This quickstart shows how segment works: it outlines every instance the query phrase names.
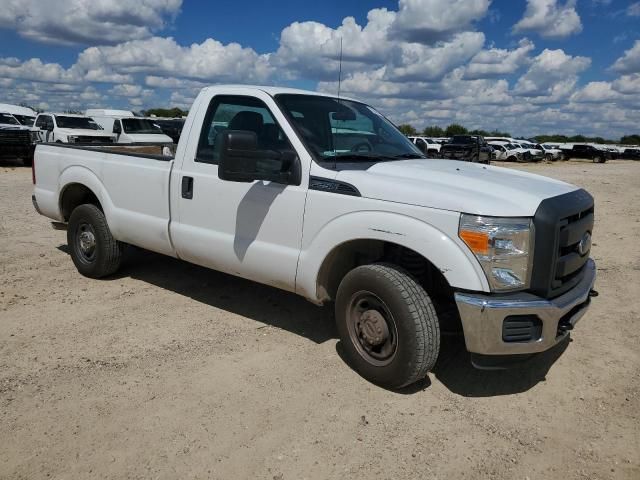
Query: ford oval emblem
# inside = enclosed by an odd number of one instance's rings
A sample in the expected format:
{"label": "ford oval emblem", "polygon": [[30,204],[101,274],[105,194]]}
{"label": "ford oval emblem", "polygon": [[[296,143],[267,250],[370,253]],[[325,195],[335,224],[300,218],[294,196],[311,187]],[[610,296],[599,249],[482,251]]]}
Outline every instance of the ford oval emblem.
{"label": "ford oval emblem", "polygon": [[582,256],[589,252],[590,251],[592,238],[590,233],[589,232],[585,232],[580,241],[578,244],[578,253]]}

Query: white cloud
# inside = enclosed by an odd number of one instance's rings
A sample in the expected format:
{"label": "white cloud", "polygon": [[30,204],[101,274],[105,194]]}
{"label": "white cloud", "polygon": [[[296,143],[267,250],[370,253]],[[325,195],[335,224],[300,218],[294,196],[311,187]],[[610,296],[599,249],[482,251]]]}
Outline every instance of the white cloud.
{"label": "white cloud", "polygon": [[399,0],[399,10],[393,26],[394,35],[408,41],[429,44],[448,39],[455,33],[471,30],[473,22],[482,18],[486,15],[490,5],[490,0]]}
{"label": "white cloud", "polygon": [[77,65],[82,68],[88,70],[105,66],[119,74],[137,74],[141,73],[158,76],[178,77],[205,80],[212,82],[230,81],[246,83],[267,81],[272,72],[268,55],[258,55],[252,48],[245,48],[236,43],[224,44],[210,38],[199,44],[195,43],[187,47],[179,45],[173,38],[154,37],[144,40],[136,40],[113,46],[90,47],[79,55]]}
{"label": "white cloud", "polygon": [[571,95],[570,100],[576,102],[598,103],[603,102],[610,102],[618,99],[622,97],[622,95],[614,90],[610,82],[599,81],[595,82],[590,82],[583,88]]}
{"label": "white cloud", "polygon": [[13,29],[20,35],[28,39],[46,43],[61,44],[112,44],[127,40],[149,38],[153,31],[162,30],[179,12],[183,0],[77,0],[49,2],[42,0],[4,0],[0,15],[0,27]]}
{"label": "white cloud", "polygon": [[454,68],[464,63],[480,51],[484,43],[484,34],[480,32],[465,32],[456,35],[450,42],[441,42],[434,46],[427,46],[416,43],[404,43],[400,45],[400,52],[397,58],[393,60],[393,66],[387,72],[387,78],[394,81],[427,81],[438,80]]}
{"label": "white cloud", "polygon": [[529,54],[534,50],[535,46],[530,40],[525,38],[520,40],[518,47],[513,50],[494,48],[483,50],[474,56],[465,71],[465,78],[470,79],[475,79],[492,77],[506,75],[514,73],[520,68],[529,62]]}
{"label": "white cloud", "polygon": [[626,13],[628,16],[639,17],[640,17],[640,2],[635,2],[627,7]]}
{"label": "white cloud", "polygon": [[516,33],[529,32],[535,32],[545,38],[561,38],[576,34],[582,31],[582,24],[579,16],[576,10],[576,0],[568,0],[563,4],[558,0],[527,0],[527,8],[523,17],[514,25],[513,30]]}
{"label": "white cloud", "polygon": [[617,59],[611,68],[615,71],[622,73],[640,73],[640,40],[636,40],[632,48],[624,52],[623,56]]}
{"label": "white cloud", "polygon": [[640,95],[640,73],[629,75],[624,75],[617,79],[612,83],[612,88],[616,91],[625,94],[635,94]]}
{"label": "white cloud", "polygon": [[346,17],[338,28],[333,29],[319,22],[295,22],[288,26],[281,32],[279,48],[271,60],[274,65],[285,68],[291,73],[307,77],[324,79],[335,78],[339,69],[340,45],[342,38],[343,52],[343,67],[346,72],[366,65],[379,65],[385,63],[391,55],[393,46],[388,37],[388,31],[395,18],[396,14],[385,9],[375,9],[368,12],[367,23],[364,27],[358,25],[353,17]]}
{"label": "white cloud", "polygon": [[592,61],[586,57],[567,55],[562,49],[554,50],[546,49],[535,58],[526,73],[519,78],[514,89],[515,94],[522,96],[535,97],[540,101],[558,101],[571,93],[578,79],[578,74],[587,69]]}

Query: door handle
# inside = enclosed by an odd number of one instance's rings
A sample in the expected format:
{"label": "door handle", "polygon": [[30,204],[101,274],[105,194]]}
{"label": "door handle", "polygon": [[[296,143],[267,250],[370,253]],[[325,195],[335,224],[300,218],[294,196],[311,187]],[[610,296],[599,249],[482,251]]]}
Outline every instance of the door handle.
{"label": "door handle", "polygon": [[181,190],[182,198],[188,199],[192,199],[193,197],[193,177],[185,176],[183,176],[182,179],[181,186]]}

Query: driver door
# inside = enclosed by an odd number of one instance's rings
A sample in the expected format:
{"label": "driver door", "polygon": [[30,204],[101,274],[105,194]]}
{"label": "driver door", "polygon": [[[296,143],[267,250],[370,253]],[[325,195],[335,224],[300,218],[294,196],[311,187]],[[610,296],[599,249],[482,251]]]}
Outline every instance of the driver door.
{"label": "driver door", "polygon": [[[191,262],[291,291],[295,290],[295,279],[302,234],[304,207],[308,182],[303,181],[301,185],[287,185],[266,181],[238,182],[221,180],[218,176],[221,134],[227,130],[241,130],[255,132],[260,148],[292,152],[294,148],[265,101],[253,96],[213,96],[201,122],[194,120],[190,142],[198,141],[194,148],[188,148],[181,171],[174,172],[172,182],[180,191],[177,201],[177,219],[172,224],[172,237],[179,257]],[[195,125],[202,125],[200,132],[194,134]],[[308,169],[303,169],[303,179],[308,176]]]}

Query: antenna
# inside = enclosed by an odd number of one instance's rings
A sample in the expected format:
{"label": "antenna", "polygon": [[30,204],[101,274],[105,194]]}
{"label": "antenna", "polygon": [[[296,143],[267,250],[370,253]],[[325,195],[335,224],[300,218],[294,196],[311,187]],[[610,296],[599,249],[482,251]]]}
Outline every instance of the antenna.
{"label": "antenna", "polygon": [[340,46],[339,67],[338,89],[337,97],[339,98],[340,96],[341,82],[342,59],[343,51],[343,39],[341,36],[340,41]]}

